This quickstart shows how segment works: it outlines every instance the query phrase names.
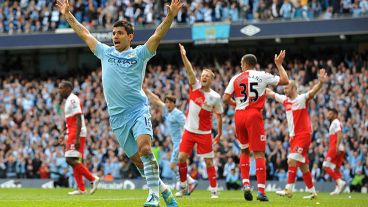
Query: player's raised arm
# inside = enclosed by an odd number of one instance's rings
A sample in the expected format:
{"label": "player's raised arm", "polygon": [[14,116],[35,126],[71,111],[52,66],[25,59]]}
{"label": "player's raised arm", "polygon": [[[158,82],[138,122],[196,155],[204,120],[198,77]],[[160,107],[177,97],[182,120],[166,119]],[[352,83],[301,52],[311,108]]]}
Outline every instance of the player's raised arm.
{"label": "player's raised arm", "polygon": [[179,43],[179,46],[182,60],[188,76],[190,86],[196,83],[196,78],[195,73],[193,69],[192,65],[188,59],[186,55],[186,51],[184,47],[184,46]]}
{"label": "player's raised arm", "polygon": [[285,50],[281,50],[278,56],[276,53],[275,56],[274,61],[277,68],[279,72],[280,79],[278,83],[278,85],[287,85],[289,82],[288,76],[283,66],[282,65],[284,59],[286,54]]}
{"label": "player's raised arm", "polygon": [[68,0],[57,0],[56,6],[57,6],[59,10],[64,16],[66,20],[79,37],[84,41],[93,53],[95,52],[97,43],[98,42],[82,24],[78,22],[71,12],[70,11],[70,6]]}
{"label": "player's raised arm", "polygon": [[154,33],[148,40],[146,43],[148,50],[152,53],[156,51],[162,38],[165,36],[169,29],[175,17],[181,9],[182,5],[182,4],[181,0],[172,0],[171,4],[170,5],[166,5],[168,10],[168,13],[161,24],[157,27]]}
{"label": "player's raised arm", "polygon": [[155,105],[162,108],[164,104],[157,95],[151,92],[147,87],[143,87],[143,89],[149,99],[150,102]]}
{"label": "player's raised arm", "polygon": [[319,82],[315,85],[314,85],[312,89],[308,91],[308,98],[313,98],[320,90],[327,79],[327,72],[326,74],[325,69],[320,69],[319,72]]}

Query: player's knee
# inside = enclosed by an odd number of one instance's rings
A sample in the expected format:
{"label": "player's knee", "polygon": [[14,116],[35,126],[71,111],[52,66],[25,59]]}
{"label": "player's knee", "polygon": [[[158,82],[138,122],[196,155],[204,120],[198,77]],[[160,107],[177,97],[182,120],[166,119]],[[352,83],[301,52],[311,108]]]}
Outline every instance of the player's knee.
{"label": "player's knee", "polygon": [[297,161],[290,159],[287,160],[288,166],[296,166],[296,162]]}
{"label": "player's knee", "polygon": [[265,153],[262,151],[254,151],[254,157],[257,158],[264,158],[265,157]]}
{"label": "player's knee", "polygon": [[67,164],[73,167],[76,165],[76,161],[75,158],[68,157],[67,159],[66,157],[66,160]]}
{"label": "player's knee", "polygon": [[241,149],[241,152],[244,154],[250,154],[249,148],[244,148],[246,149]]}
{"label": "player's knee", "polygon": [[178,161],[180,163],[185,163],[187,160],[187,158],[185,154],[179,154]]}
{"label": "player's knee", "polygon": [[139,151],[140,156],[143,156],[148,155],[152,153],[151,150],[151,149],[150,145],[144,145],[142,146],[138,149]]}
{"label": "player's knee", "polygon": [[207,168],[212,167],[213,166],[213,162],[212,158],[205,158],[205,163]]}

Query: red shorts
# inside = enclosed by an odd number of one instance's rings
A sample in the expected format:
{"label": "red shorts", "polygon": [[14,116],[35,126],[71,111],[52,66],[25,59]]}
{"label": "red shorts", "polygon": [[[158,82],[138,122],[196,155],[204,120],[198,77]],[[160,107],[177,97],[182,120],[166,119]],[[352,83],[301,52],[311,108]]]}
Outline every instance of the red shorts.
{"label": "red shorts", "polygon": [[260,151],[264,152],[266,148],[266,138],[264,128],[264,124],[262,115],[260,111],[256,109],[247,109],[243,110],[237,110],[235,113],[235,126],[236,130],[237,138],[240,143],[241,149],[245,149],[249,147],[249,151]]}
{"label": "red shorts", "polygon": [[86,138],[84,137],[80,137],[80,145],[78,150],[75,149],[74,142],[75,139],[74,138],[70,138],[68,137],[66,141],[65,150],[65,157],[79,157],[83,158],[84,156],[84,150]]}
{"label": "red shorts", "polygon": [[191,153],[194,147],[194,144],[197,144],[197,154],[202,156],[203,157],[208,158],[212,158],[214,157],[214,153],[212,149],[212,135],[210,134],[198,134],[190,132],[186,130],[184,130],[182,137],[182,139],[180,143],[179,152],[183,152],[188,154],[192,154]]}
{"label": "red shorts", "polygon": [[332,163],[335,167],[336,169],[340,169],[340,167],[342,164],[345,158],[345,152],[343,151],[336,152],[336,148],[333,148],[328,151],[326,156],[325,161]]}
{"label": "red shorts", "polygon": [[311,143],[311,134],[300,134],[302,135],[297,135],[293,137],[290,138],[290,150],[289,148],[290,154],[289,152],[288,158],[298,161],[298,162],[307,164],[309,163],[308,154],[309,147]]}

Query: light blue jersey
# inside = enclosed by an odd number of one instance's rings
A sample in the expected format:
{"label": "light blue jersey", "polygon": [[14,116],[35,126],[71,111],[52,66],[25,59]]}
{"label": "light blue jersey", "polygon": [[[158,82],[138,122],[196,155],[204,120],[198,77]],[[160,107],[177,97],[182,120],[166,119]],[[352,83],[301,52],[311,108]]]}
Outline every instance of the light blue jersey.
{"label": "light blue jersey", "polygon": [[136,139],[139,135],[146,134],[152,135],[152,129],[149,110],[148,100],[142,89],[142,84],[144,79],[147,62],[156,54],[150,52],[145,44],[120,52],[115,49],[115,47],[111,47],[99,42],[96,46],[96,50],[95,55],[101,60],[102,70],[102,80],[103,90],[109,113],[111,126],[119,142],[129,157],[133,156],[137,151]]}
{"label": "light blue jersey", "polygon": [[114,47],[110,47],[99,42],[96,46],[96,50],[95,55],[101,60],[102,68],[102,79],[103,89],[109,113],[110,116],[121,115],[138,116],[137,111],[148,107],[148,100],[142,89],[142,84],[144,79],[147,62],[156,54],[150,52],[146,45],[141,45],[134,48],[130,48],[122,52],[117,51]]}
{"label": "light blue jersey", "polygon": [[173,150],[171,156],[170,162],[175,163],[179,162],[178,161],[179,147],[182,136],[183,131],[185,122],[185,115],[179,109],[175,108],[170,112],[169,113],[167,107],[163,103],[163,108],[165,120],[165,123],[168,128],[169,134],[171,136],[173,143]]}
{"label": "light blue jersey", "polygon": [[171,136],[173,143],[180,143],[184,127],[185,121],[185,117],[184,113],[179,110],[180,109],[174,108],[170,113],[168,110],[166,106],[164,104],[163,106],[163,110],[165,119],[165,123],[169,130],[169,135]]}

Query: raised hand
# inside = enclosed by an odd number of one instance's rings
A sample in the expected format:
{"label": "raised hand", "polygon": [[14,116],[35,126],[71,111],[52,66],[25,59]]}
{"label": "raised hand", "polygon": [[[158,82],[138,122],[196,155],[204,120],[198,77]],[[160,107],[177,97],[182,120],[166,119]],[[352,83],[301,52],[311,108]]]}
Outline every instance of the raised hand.
{"label": "raised hand", "polygon": [[61,13],[62,14],[64,15],[70,11],[70,7],[69,2],[68,0],[57,0],[57,1],[56,5],[59,10]]}
{"label": "raised hand", "polygon": [[181,55],[186,56],[186,51],[184,47],[184,46],[179,43],[179,46]]}
{"label": "raised hand", "polygon": [[166,6],[168,10],[168,15],[172,15],[173,17],[177,16],[178,12],[181,10],[183,3],[182,4],[181,0],[172,0],[172,1],[170,5],[166,5]]}
{"label": "raised hand", "polygon": [[277,66],[281,66],[285,57],[286,52],[285,50],[281,50],[279,54],[280,55],[275,54],[274,61],[276,65]]}
{"label": "raised hand", "polygon": [[328,77],[326,72],[324,68],[323,68],[319,70],[319,79],[321,83],[325,83]]}

